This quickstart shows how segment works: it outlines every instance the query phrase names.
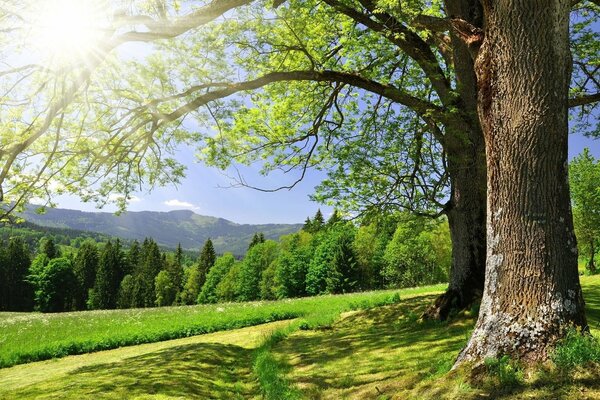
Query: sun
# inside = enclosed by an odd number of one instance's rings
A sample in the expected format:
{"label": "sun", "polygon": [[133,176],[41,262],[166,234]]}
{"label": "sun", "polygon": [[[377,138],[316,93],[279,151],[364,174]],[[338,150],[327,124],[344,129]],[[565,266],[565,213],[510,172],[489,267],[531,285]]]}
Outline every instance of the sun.
{"label": "sun", "polygon": [[104,1],[72,0],[46,0],[37,2],[31,28],[30,39],[31,43],[45,56],[61,63],[77,61],[89,57],[98,46],[105,34],[106,15],[99,6]]}

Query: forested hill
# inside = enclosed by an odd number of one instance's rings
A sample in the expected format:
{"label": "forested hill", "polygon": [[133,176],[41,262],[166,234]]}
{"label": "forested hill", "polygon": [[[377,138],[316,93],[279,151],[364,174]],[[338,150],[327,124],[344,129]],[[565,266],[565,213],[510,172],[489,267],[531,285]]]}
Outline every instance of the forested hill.
{"label": "forested hill", "polygon": [[265,224],[259,225],[239,224],[220,218],[199,215],[189,210],[182,210],[166,212],[143,211],[139,212],[126,212],[118,216],[111,213],[101,212],[84,212],[76,210],[60,209],[47,209],[46,214],[37,214],[32,207],[20,215],[26,220],[41,226],[74,229],[84,231],[97,232],[120,238],[142,240],[147,237],[152,237],[159,245],[174,248],[180,243],[184,249],[199,249],[210,237],[218,254],[228,251],[236,255],[244,255],[254,233],[262,232],[267,239],[278,239],[282,235],[298,231],[303,224]]}

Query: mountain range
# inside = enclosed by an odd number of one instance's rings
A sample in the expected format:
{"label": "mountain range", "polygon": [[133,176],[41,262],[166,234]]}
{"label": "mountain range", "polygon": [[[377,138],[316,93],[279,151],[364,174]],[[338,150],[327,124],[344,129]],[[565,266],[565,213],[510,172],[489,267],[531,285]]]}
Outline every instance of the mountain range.
{"label": "mountain range", "polygon": [[208,238],[212,240],[216,253],[231,252],[235,255],[244,255],[254,233],[262,232],[267,239],[277,240],[280,236],[298,231],[303,224],[238,224],[222,218],[200,215],[188,210],[180,210],[165,212],[148,211],[134,212],[125,212],[119,215],[105,212],[86,212],[82,211],[56,208],[48,208],[44,214],[37,214],[34,207],[30,207],[19,215],[29,222],[43,227],[66,228],[82,231],[96,232],[119,238],[142,240],[147,237],[151,237],[160,245],[165,247],[174,248],[180,243],[184,249],[193,250],[199,250]]}

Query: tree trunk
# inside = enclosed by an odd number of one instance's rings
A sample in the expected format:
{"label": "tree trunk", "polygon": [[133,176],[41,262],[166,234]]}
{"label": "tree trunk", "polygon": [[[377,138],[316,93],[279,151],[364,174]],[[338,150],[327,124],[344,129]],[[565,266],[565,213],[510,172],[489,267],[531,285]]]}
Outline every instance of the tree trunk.
{"label": "tree trunk", "polygon": [[[448,290],[436,299],[435,303],[424,313],[423,318],[428,319],[445,320],[451,313],[466,309],[481,298],[484,284],[486,239],[485,230],[485,203],[486,199],[485,184],[485,163],[483,151],[479,151],[480,157],[471,154],[460,162],[453,160],[448,160],[448,169],[451,180],[451,197],[450,206],[446,213],[448,220],[452,243],[452,265],[450,273]],[[476,154],[478,148],[474,146],[470,149]]]}
{"label": "tree trunk", "polygon": [[[475,71],[470,48],[452,31],[451,40],[454,67],[460,101],[457,106],[461,111],[461,117],[455,126],[447,126],[445,148],[448,158],[448,171],[451,183],[451,193],[450,206],[446,212],[452,240],[452,264],[449,280],[449,287],[424,314],[423,318],[430,319],[445,320],[449,314],[468,308],[482,297],[484,283],[486,236],[486,173],[485,150],[483,135],[477,116],[477,88]],[[478,0],[456,0],[446,4],[446,14],[467,21],[476,26],[481,26],[482,11]]]}
{"label": "tree trunk", "polygon": [[569,0],[484,0],[483,4],[485,25],[483,43],[476,59],[476,69],[478,81],[478,111],[485,138],[487,163],[487,246],[485,287],[478,321],[469,343],[458,357],[457,365],[467,360],[479,364],[487,357],[496,357],[507,354],[527,362],[544,360],[570,324],[586,327],[584,305],[577,268],[577,249],[569,197],[567,153],[567,99],[571,62],[569,50]]}

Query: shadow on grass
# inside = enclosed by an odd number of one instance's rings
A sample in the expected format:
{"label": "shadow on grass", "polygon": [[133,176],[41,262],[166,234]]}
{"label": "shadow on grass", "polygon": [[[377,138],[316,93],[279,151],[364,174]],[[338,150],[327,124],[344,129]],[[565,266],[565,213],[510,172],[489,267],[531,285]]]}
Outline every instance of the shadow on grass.
{"label": "shadow on grass", "polygon": [[287,360],[291,367],[289,378],[301,388],[306,398],[317,399],[325,397],[364,398],[383,398],[394,393],[400,386],[410,388],[437,373],[441,362],[446,364],[444,372],[452,365],[447,356],[454,357],[466,341],[469,330],[474,322],[473,318],[464,318],[449,324],[432,322],[422,323],[417,321],[424,309],[434,300],[436,296],[421,296],[405,300],[396,305],[358,312],[350,315],[333,325],[333,330],[301,332],[292,336],[274,348],[274,352]]}
{"label": "shadow on grass", "polygon": [[39,384],[15,393],[15,398],[48,398],[93,399],[108,398],[115,399],[164,397],[210,399],[246,399],[258,395],[258,388],[253,378],[251,369],[253,350],[233,345],[210,343],[203,343],[176,347],[140,356],[129,358],[117,363],[101,364],[81,368],[67,378]]}
{"label": "shadow on grass", "polygon": [[593,281],[589,281],[583,285],[584,299],[586,303],[586,314],[590,328],[593,329],[600,330],[600,279],[596,279]]}

